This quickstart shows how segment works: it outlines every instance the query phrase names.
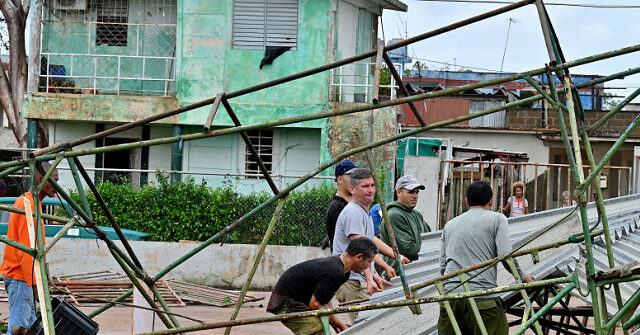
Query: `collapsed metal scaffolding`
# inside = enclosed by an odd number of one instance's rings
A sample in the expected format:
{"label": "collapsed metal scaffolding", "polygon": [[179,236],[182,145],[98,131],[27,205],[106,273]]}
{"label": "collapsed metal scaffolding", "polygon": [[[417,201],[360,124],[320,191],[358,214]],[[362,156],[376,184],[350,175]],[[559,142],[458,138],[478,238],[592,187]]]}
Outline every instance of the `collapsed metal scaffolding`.
{"label": "collapsed metal scaffolding", "polygon": [[[525,304],[523,322],[515,334],[521,334],[531,327],[538,335],[543,333],[538,320],[574,290],[581,291],[576,275],[524,284],[515,269],[513,258],[523,256],[536,256],[539,252],[572,243],[585,243],[588,293],[591,297],[596,334],[607,334],[621,324],[625,334],[640,321],[640,314],[630,317],[640,301],[640,289],[627,301],[622,301],[617,283],[640,279],[640,274],[595,275],[592,245],[594,236],[604,235],[610,268],[614,267],[609,227],[602,196],[598,187],[594,187],[602,228],[594,232],[590,226],[586,209],[586,190],[640,122],[639,114],[599,162],[594,159],[588,137],[639,94],[637,90],[590,128],[584,126],[584,113],[577,90],[640,72],[640,66],[580,84],[573,84],[569,68],[639,51],[640,44],[572,61],[565,60],[558,40],[542,0],[524,0],[366,53],[234,92],[220,93],[213,98],[123,125],[73,141],[57,144],[32,152],[29,158],[0,165],[0,177],[27,167],[31,174],[31,192],[36,195],[48,181],[76,212],[72,219],[41,213],[38,198],[34,197],[34,212],[0,204],[0,209],[27,215],[28,221],[40,222],[42,218],[66,224],[64,228],[45,246],[43,239],[36,239],[36,245],[28,247],[0,235],[0,240],[32,256],[39,268],[39,293],[45,333],[56,334],[50,296],[45,254],[74,225],[92,229],[107,245],[112,255],[168,329],[146,334],[175,334],[215,328],[227,328],[226,333],[234,326],[314,316],[325,318],[331,314],[408,306],[414,314],[420,314],[420,304],[439,302],[452,320],[456,334],[461,334],[448,302],[455,299],[469,298],[476,318],[484,335],[486,331],[473,298],[492,293],[519,291]],[[402,270],[400,274],[406,300],[362,305],[241,320],[235,319],[288,194],[307,181],[346,157],[365,152],[370,170],[376,171],[370,149],[430,130],[531,103],[543,99],[552,106],[558,118],[563,142],[576,186],[574,196],[578,199],[583,235],[570,236],[553,243],[521,250],[526,244],[507,255],[409,287]],[[153,276],[147,273],[126,239],[114,217],[78,158],[82,156],[226,135],[240,133],[272,191],[273,196]],[[531,4],[536,5],[550,61],[542,68],[450,89],[410,96],[386,52]],[[255,215],[276,202],[277,206],[236,305],[230,321],[182,327],[157,290],[156,283],[173,269],[221,238]],[[420,127],[349,150],[325,162],[284,189],[278,189],[247,136],[246,131],[290,124],[400,105],[407,103],[419,122]],[[375,83],[372,103],[347,108],[247,125],[242,125],[229,103],[230,99],[375,56]],[[412,102],[453,94],[519,79],[525,79],[539,94],[498,107],[427,125]],[[74,151],[78,145],[207,105],[213,105],[202,132],[198,133]],[[469,291],[468,281],[474,277],[466,275],[471,271],[488,268],[504,261],[511,268],[516,284],[483,291]],[[125,250],[120,248],[95,224],[81,178],[91,191],[121,240]],[[404,96],[381,103],[378,96],[380,71],[384,60]],[[76,202],[51,176],[57,165],[66,159],[69,164],[82,202]],[[526,290],[549,287],[558,284],[567,285],[537,311],[533,308]],[[607,285],[612,285],[616,293],[618,310],[611,318],[600,298]],[[221,104],[236,126],[211,131],[211,124]],[[443,281],[456,276],[460,278],[465,293],[453,294],[443,289]],[[414,299],[415,290],[434,284],[440,296]],[[133,289],[90,313],[91,318],[133,295]],[[393,251],[400,257],[382,198],[378,191],[385,224],[389,232]],[[585,150],[591,172],[586,177],[583,173],[580,140]],[[549,83],[555,83],[554,74],[562,82],[544,88],[536,76],[546,76]],[[52,167],[46,174],[40,164],[44,161],[52,161]],[[35,224],[35,236],[43,236],[42,225]],[[41,184],[36,183],[36,171],[45,175]],[[564,115],[568,115],[571,132],[566,129]],[[559,97],[559,90],[567,96],[566,105]],[[569,214],[549,228],[563,223]],[[378,176],[374,174],[374,180],[379,187]],[[324,331],[329,334],[328,321]]]}

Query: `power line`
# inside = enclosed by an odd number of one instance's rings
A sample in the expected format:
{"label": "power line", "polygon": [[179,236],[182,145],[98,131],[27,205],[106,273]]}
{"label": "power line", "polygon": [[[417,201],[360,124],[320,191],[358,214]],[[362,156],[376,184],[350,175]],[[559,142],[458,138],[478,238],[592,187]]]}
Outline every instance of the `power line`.
{"label": "power line", "polygon": [[[414,59],[443,65],[450,66],[454,66],[459,68],[472,69],[480,70],[484,71],[500,73],[501,71],[493,69],[490,69],[478,67],[468,66],[460,64],[454,64],[446,62],[433,60],[424,58],[416,57],[415,56],[410,58]],[[390,57],[397,56],[402,56],[399,54],[394,54],[392,50],[388,53]]]}
{"label": "power line", "polygon": [[[580,7],[589,8],[612,9],[640,9],[640,5],[611,5],[589,4],[581,4],[559,3],[545,3],[545,5],[552,6],[557,6]],[[511,4],[516,3],[513,1],[487,0],[480,0],[476,1],[472,0],[420,0],[418,1],[439,2],[462,3],[494,4]]]}

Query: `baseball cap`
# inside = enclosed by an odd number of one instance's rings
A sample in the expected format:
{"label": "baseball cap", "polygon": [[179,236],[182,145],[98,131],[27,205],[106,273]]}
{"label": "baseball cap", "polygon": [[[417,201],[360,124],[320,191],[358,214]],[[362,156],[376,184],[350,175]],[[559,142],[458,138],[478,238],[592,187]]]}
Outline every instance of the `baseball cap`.
{"label": "baseball cap", "polygon": [[349,174],[351,170],[358,167],[353,161],[346,159],[338,163],[335,168],[335,176],[336,178],[345,174]]}
{"label": "baseball cap", "polygon": [[398,179],[395,186],[395,190],[400,190],[398,189],[404,188],[408,190],[414,190],[416,187],[422,190],[426,189],[424,185],[420,184],[416,178],[410,175],[405,175]]}

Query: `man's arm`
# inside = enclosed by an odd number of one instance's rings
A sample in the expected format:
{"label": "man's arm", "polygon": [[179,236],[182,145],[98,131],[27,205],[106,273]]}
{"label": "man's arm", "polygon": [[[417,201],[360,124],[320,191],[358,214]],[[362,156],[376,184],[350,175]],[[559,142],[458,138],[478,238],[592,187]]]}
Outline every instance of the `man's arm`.
{"label": "man's arm", "polygon": [[[512,250],[511,242],[510,242],[508,230],[508,225],[506,217],[500,215],[499,221],[497,224],[496,241],[495,239],[497,255],[502,256],[509,254]],[[521,270],[518,263],[514,257],[514,262],[516,270],[518,274],[523,281],[528,283],[533,281],[534,277],[528,274],[524,274]],[[506,270],[511,274],[511,269],[505,261],[501,261]]]}
{"label": "man's arm", "polygon": [[[395,258],[395,256],[392,248],[388,246],[388,245],[378,238],[374,236],[374,242],[380,253],[386,256],[393,258]],[[407,264],[411,262],[409,259],[401,254],[400,256],[402,260],[402,265]]]}
{"label": "man's arm", "polygon": [[[346,325],[337,318],[335,314],[330,314],[329,317],[329,322],[336,332],[339,333],[347,329],[349,326]],[[323,307],[330,308],[329,304],[320,304],[318,300],[316,298],[313,294],[310,302],[309,307],[314,310],[318,310]]]}
{"label": "man's arm", "polygon": [[407,257],[411,260],[417,260],[421,245],[421,237],[418,233],[416,237],[416,232],[422,229],[419,227],[412,227],[412,224],[404,217],[400,215],[397,215],[393,213],[389,213],[389,219],[393,228],[396,241],[399,251],[399,253]]}

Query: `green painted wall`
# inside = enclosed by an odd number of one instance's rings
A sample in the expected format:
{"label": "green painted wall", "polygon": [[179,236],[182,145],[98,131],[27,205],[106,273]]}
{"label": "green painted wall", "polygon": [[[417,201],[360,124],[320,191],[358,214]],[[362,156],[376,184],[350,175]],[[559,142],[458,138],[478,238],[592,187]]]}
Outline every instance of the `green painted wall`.
{"label": "green painted wall", "polygon": [[[327,63],[327,41],[331,30],[330,11],[331,0],[300,0],[298,22],[298,50],[286,52],[271,64],[259,69],[259,64],[264,55],[264,50],[237,50],[232,48],[233,0],[216,1],[186,0],[179,3],[178,29],[179,41],[178,50],[182,56],[178,66],[178,98],[182,104],[187,104],[211,97],[222,91],[230,92],[322,65]],[[328,109],[328,72],[326,72],[229,100],[243,123],[253,123],[322,111]],[[188,124],[202,124],[208,115],[209,107],[185,113],[181,116],[180,122]],[[224,112],[217,114],[214,124],[223,125],[231,124]],[[310,122],[302,126],[320,128],[323,122]]]}

